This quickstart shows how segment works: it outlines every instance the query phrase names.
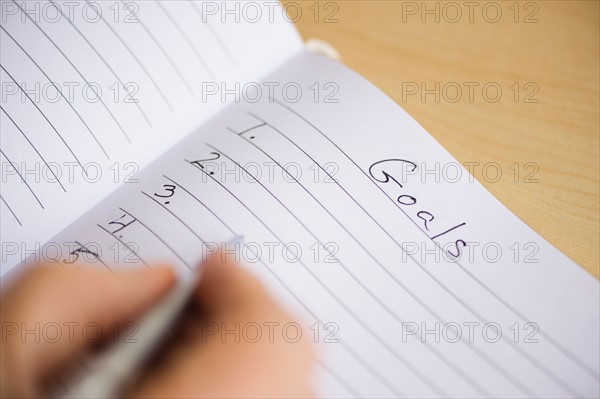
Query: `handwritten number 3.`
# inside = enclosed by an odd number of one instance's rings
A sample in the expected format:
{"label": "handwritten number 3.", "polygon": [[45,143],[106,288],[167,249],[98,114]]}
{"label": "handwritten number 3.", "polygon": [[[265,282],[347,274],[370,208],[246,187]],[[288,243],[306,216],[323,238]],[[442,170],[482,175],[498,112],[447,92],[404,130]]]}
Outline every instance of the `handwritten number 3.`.
{"label": "handwritten number 3.", "polygon": [[175,191],[176,187],[175,185],[168,184],[164,184],[163,187],[166,192],[167,193],[163,195],[163,194],[154,193],[154,194],[156,197],[165,198],[169,198],[173,196]]}

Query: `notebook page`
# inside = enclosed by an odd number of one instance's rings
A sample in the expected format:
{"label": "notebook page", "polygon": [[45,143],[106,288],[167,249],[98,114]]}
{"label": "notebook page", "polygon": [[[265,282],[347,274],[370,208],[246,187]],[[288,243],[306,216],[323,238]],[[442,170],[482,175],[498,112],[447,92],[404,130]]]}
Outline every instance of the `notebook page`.
{"label": "notebook page", "polygon": [[[125,268],[165,261],[175,264],[184,276],[205,256],[236,235],[244,235],[244,243],[238,250],[246,267],[258,275],[278,299],[301,320],[299,331],[316,343],[319,353],[315,389],[321,397],[595,397],[599,394],[598,367],[598,282],[524,224],[486,191],[421,127],[397,105],[361,77],[336,62],[304,52],[266,79],[278,82],[294,82],[302,91],[302,96],[284,95],[254,103],[233,104],[143,171],[138,184],[124,186],[48,243],[49,250],[37,254],[42,260],[59,251],[58,259],[79,260],[106,271],[118,264]],[[449,172],[442,178],[420,172],[437,168]],[[275,331],[293,341],[296,333],[282,328]]]}
{"label": "notebook page", "polygon": [[264,76],[300,50],[301,42],[291,22],[284,18],[284,10],[277,2],[261,3],[231,2],[169,1],[157,2],[105,1],[99,2],[19,1],[1,0],[0,5],[1,79],[2,99],[0,112],[2,181],[2,273],[29,254],[119,185],[135,180],[138,171],[238,95],[251,91]]}

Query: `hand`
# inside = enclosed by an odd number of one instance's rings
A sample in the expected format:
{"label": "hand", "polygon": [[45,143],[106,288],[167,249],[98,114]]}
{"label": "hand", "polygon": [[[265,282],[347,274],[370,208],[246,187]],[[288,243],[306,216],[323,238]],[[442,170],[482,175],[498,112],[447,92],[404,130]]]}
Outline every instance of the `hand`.
{"label": "hand", "polygon": [[[213,256],[205,265],[196,295],[185,317],[164,351],[154,358],[149,369],[126,397],[311,397],[309,382],[313,359],[307,340],[294,341],[282,337],[281,327],[292,321],[273,301],[263,287],[251,274],[232,262]],[[37,397],[47,395],[47,384],[66,371],[77,354],[113,340],[116,326],[125,326],[139,317],[175,285],[174,271],[167,267],[111,273],[86,267],[75,269],[44,265],[35,265],[27,269],[3,294],[0,300],[0,317],[2,324],[2,340],[0,346],[0,393],[2,397]],[[243,327],[257,325],[263,328],[257,340],[254,328],[250,340],[238,333]],[[265,325],[277,325],[276,334],[268,334]]]}

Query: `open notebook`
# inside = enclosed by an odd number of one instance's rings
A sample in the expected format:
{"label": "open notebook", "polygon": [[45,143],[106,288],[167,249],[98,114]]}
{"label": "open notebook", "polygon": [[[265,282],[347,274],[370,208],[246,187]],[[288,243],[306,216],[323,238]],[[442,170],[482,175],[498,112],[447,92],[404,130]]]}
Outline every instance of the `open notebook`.
{"label": "open notebook", "polygon": [[65,3],[2,1],[1,39],[2,274],[30,259],[86,262],[96,268],[137,267],[167,260],[186,274],[217,244],[242,234],[244,265],[260,277],[281,303],[301,320],[301,331],[317,343],[319,356],[314,389],[319,396],[410,397],[599,397],[599,282],[535,233],[494,198],[415,121],[369,82],[339,63],[305,51],[293,24],[287,21],[279,5],[260,3],[261,18],[223,14],[221,2],[118,2],[80,3],[69,19]]}

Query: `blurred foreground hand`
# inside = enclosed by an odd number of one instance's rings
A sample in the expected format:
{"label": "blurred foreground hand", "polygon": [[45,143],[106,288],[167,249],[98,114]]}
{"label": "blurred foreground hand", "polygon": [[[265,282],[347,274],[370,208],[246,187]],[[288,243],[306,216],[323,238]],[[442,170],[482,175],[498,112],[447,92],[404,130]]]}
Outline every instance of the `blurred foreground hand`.
{"label": "blurred foreground hand", "polygon": [[[273,301],[258,281],[249,273],[232,262],[222,260],[214,255],[206,264],[194,299],[165,348],[153,360],[137,385],[123,396],[130,397],[218,397],[310,397],[309,381],[313,362],[310,345],[304,339],[294,342],[281,336],[281,327],[292,321]],[[74,269],[43,265],[34,265],[4,291],[0,301],[0,316],[2,327],[0,354],[0,397],[45,397],[48,393],[46,387],[74,363],[76,354],[91,350],[101,342],[111,343],[120,326],[129,326],[173,287],[176,281],[173,271],[167,267],[110,273],[85,267]],[[260,337],[252,332],[250,340],[235,333],[246,326],[262,326]],[[135,340],[135,329],[120,332]],[[267,326],[274,326],[276,334],[268,334]]]}

